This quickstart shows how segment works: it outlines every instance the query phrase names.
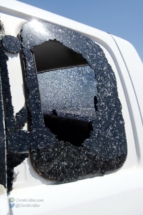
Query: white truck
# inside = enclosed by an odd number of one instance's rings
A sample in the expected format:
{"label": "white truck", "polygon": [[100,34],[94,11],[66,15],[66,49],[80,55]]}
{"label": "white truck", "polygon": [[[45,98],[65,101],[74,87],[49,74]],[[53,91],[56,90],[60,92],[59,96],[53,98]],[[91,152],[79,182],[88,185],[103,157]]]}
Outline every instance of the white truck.
{"label": "white truck", "polygon": [[71,215],[75,214],[88,215],[105,215],[109,214],[126,215],[143,214],[143,83],[143,64],[135,49],[129,42],[118,37],[85,25],[20,2],[8,0],[0,1],[0,215],[22,215],[26,214],[35,215]]}

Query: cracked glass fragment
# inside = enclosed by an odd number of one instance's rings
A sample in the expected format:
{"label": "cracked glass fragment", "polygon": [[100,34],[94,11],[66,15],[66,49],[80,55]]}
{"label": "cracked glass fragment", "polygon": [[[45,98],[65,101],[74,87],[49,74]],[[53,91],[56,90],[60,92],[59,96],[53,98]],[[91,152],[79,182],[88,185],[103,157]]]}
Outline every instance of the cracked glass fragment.
{"label": "cracked glass fragment", "polygon": [[[13,171],[14,167],[20,164],[24,159],[24,155],[15,154],[11,152],[10,151],[10,146],[12,151],[17,150],[18,145],[20,148],[21,142],[25,147],[25,142],[27,141],[28,143],[28,139],[27,136],[21,135],[25,137],[23,143],[22,141],[20,131],[19,132],[17,136],[17,140],[15,141],[16,142],[12,141],[11,144],[9,142],[10,136],[11,135],[12,140],[14,140],[15,135],[18,130],[19,129],[23,127],[23,125],[27,119],[27,111],[23,107],[14,117],[14,108],[12,105],[12,99],[10,87],[8,74],[7,63],[8,58],[4,51],[3,47],[0,40],[0,65],[1,73],[0,80],[1,78],[0,87],[1,85],[0,91],[2,88],[2,98],[0,93],[0,113],[1,117],[0,118],[2,121],[3,117],[3,109],[4,111],[5,120],[6,132],[7,138],[4,138],[2,126],[3,126],[3,121],[1,125],[1,121],[0,123],[1,128],[0,130],[0,180],[0,184],[4,184],[5,188],[7,183],[7,189],[8,193],[12,188],[13,176]],[[19,161],[21,160],[21,162],[14,162],[18,159],[19,156]],[[29,150],[30,142],[26,150]],[[5,167],[7,168],[7,172],[5,172]],[[7,144],[5,144],[5,140],[7,140]],[[9,154],[11,154],[10,159],[9,158]],[[22,154],[24,149],[23,147],[22,152]],[[7,145],[7,148],[4,146]],[[13,167],[12,168],[12,164],[13,162]],[[26,158],[28,155],[27,153]],[[12,145],[10,145],[13,144],[13,148]],[[7,158],[6,156],[7,153]]]}
{"label": "cracked glass fragment", "polygon": [[56,144],[55,147],[45,148],[34,150],[36,149],[31,149],[30,153],[31,161],[35,170],[42,176],[47,179],[55,181],[59,183],[62,183],[74,181],[78,179],[87,175],[91,175],[96,174],[101,175],[105,174],[105,172],[109,171],[113,171],[122,166],[123,161],[124,162],[126,155],[124,155],[118,156],[112,159],[106,158],[103,157],[95,154],[83,147],[76,147],[69,143],[59,142],[61,143]]}
{"label": "cracked glass fragment", "polygon": [[7,154],[7,192],[9,193],[12,189],[13,182],[14,178],[14,167],[18,166],[21,163],[28,157],[28,153],[22,153],[24,154],[9,152]]}
{"label": "cracked glass fragment", "polygon": [[5,50],[5,51],[15,54],[20,52],[20,44],[19,40],[15,37],[9,35],[5,35],[7,36],[4,36],[2,40],[2,44]]}
{"label": "cracked glass fragment", "polygon": [[[5,141],[4,126],[3,124],[4,122],[3,104],[2,92],[1,77],[1,72],[0,74],[0,184],[5,186],[6,188],[6,163],[5,165],[6,155]],[[0,62],[0,70],[1,68],[1,60]],[[1,58],[2,56],[2,55],[0,56]],[[0,47],[1,48],[1,45]],[[0,51],[1,53],[1,50]]]}
{"label": "cracked glass fragment", "polygon": [[88,121],[95,120],[96,116],[94,104],[94,98],[97,93],[97,83],[95,77],[94,71],[88,66],[83,67],[76,67],[59,70],[41,73],[42,74],[38,74],[38,78],[40,93],[42,108],[44,114],[51,114],[52,110],[56,110],[58,116],[69,117]]}

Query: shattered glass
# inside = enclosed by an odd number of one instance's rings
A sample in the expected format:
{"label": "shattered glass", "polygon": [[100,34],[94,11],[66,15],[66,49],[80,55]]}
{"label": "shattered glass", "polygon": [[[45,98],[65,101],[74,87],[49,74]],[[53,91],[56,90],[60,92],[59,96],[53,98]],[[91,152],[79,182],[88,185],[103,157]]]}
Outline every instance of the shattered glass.
{"label": "shattered glass", "polygon": [[96,116],[94,104],[94,98],[97,93],[97,83],[95,77],[94,70],[88,66],[83,67],[75,67],[67,69],[58,70],[54,71],[46,72],[38,74],[38,79],[42,109],[44,114],[51,114],[52,110],[56,110],[58,116],[76,118],[74,119],[79,119],[87,121],[95,120]]}
{"label": "shattered glass", "polygon": [[2,40],[2,44],[5,50],[5,51],[15,54],[20,52],[20,43],[18,39],[12,36],[8,35],[4,36]]}
{"label": "shattered glass", "polygon": [[[27,110],[23,108],[14,118],[11,100],[11,95],[7,68],[3,68],[2,77],[3,92],[5,99],[5,111],[7,131],[7,144],[11,160],[15,155],[20,161],[13,160],[14,165],[20,162],[28,155],[27,152],[29,150],[32,164],[36,171],[45,178],[59,182],[67,182],[74,181],[90,174],[104,174],[107,172],[119,169],[123,164],[127,155],[127,146],[124,125],[124,121],[122,115],[122,108],[118,96],[116,80],[114,73],[106,58],[104,53],[100,46],[85,36],[72,30],[53,24],[43,22],[33,21],[25,24],[22,28],[20,36],[24,65],[24,75],[27,90],[26,103]],[[70,49],[82,55],[87,61],[89,66],[74,68],[64,69],[45,73],[37,74],[33,51],[34,47],[38,46],[49,40],[54,40],[58,41]],[[29,132],[21,130],[17,125],[21,125],[28,118],[29,124]],[[13,47],[13,39],[11,38],[10,46]],[[18,154],[25,152],[23,157]],[[48,115],[48,121],[46,119],[45,115]],[[46,125],[49,120],[51,124]],[[79,142],[74,141],[79,138]],[[68,97],[65,93],[69,93]]]}
{"label": "shattered glass", "polygon": [[[23,108],[17,113],[15,117],[14,116],[14,109],[12,105],[12,99],[10,87],[8,74],[7,63],[8,58],[3,49],[2,43],[0,40],[0,184],[3,184],[7,189],[8,193],[11,189],[12,191],[13,177],[13,171],[14,167],[20,164],[28,155],[27,153],[23,153],[24,148],[22,146],[22,152],[23,154],[11,152],[11,148],[6,146],[10,145],[11,147],[14,140],[14,136],[17,134],[15,133],[19,132],[17,141],[20,148],[21,143],[20,132],[22,132],[23,131],[16,131],[18,130],[22,127],[27,119],[27,113],[25,108]],[[13,140],[8,139],[8,142],[4,143],[10,136]],[[6,127],[4,133],[4,121]],[[13,152],[15,148],[13,145],[12,150]],[[12,49],[14,49],[13,44],[12,42]],[[5,118],[3,122],[3,114]],[[24,144],[26,139],[27,138],[24,138]],[[9,142],[10,140],[10,144],[8,144]],[[29,146],[28,144],[28,148],[29,150]],[[22,137],[24,136],[23,134]]]}
{"label": "shattered glass", "polygon": [[6,155],[5,142],[4,125],[4,120],[3,122],[4,117],[3,104],[2,91],[1,76],[2,60],[2,59],[4,60],[5,58],[3,50],[1,48],[1,43],[0,46],[0,60],[1,58],[0,65],[0,184],[1,184],[6,187],[6,170],[5,161]]}
{"label": "shattered glass", "polygon": [[[95,109],[97,109],[96,116],[92,123],[92,130],[90,133],[90,137],[85,139],[81,146],[75,147],[74,144],[67,143],[63,143],[65,149],[60,152],[61,144],[56,141],[54,144],[50,144],[43,149],[31,149],[31,158],[34,168],[41,172],[43,176],[49,179],[51,178],[51,172],[55,181],[58,181],[58,176],[62,174],[62,181],[70,181],[87,174],[100,173],[117,169],[122,166],[125,160],[127,152],[126,137],[124,127],[124,122],[121,111],[121,104],[118,97],[116,81],[114,73],[111,67],[108,63],[103,51],[98,45],[88,38],[76,32],[66,28],[48,23],[40,22],[36,25],[31,22],[24,25],[21,33],[22,43],[24,50],[32,53],[33,47],[40,45],[45,42],[51,40],[55,40],[60,42],[67,47],[80,54],[85,58],[89,65],[94,71],[96,80],[98,84],[97,89],[98,92],[96,98],[97,104]],[[57,94],[55,99],[47,105],[50,109],[46,108],[43,101],[46,96],[45,90],[41,91],[41,95],[44,94],[41,98],[44,111],[49,111],[54,108],[60,108],[53,104],[54,100],[58,102]],[[28,60],[28,56],[25,51],[25,57],[27,60],[26,64],[32,66],[27,68],[26,73],[30,75],[29,71],[35,70],[32,63],[32,55],[30,60]],[[71,172],[76,172],[78,167],[78,174],[73,175],[71,179],[70,177]],[[62,125],[67,123],[60,118],[58,119],[62,121]],[[60,154],[56,156],[55,151],[59,150]],[[53,115],[53,121],[51,119],[51,125],[54,120],[57,117]],[[59,89],[59,91],[64,88],[63,83]],[[87,102],[85,97],[82,106]],[[82,165],[84,165],[84,174],[81,173],[83,168]],[[34,26],[39,26],[39,30],[36,28]],[[41,84],[40,89],[45,86]],[[34,105],[34,98],[31,103]],[[47,157],[50,151],[51,156]],[[92,168],[89,168],[88,165],[92,165]],[[56,122],[52,124],[56,127]],[[71,125],[71,130],[74,131],[74,130]],[[95,88],[93,88],[94,94],[95,92]],[[62,127],[66,129],[66,125]],[[82,150],[82,154],[80,154],[80,150]],[[65,130],[65,133],[70,131]],[[58,77],[54,79],[57,81]],[[56,115],[57,112],[52,114]],[[55,137],[52,138],[54,141]],[[73,155],[74,159],[71,158]],[[76,107],[76,102],[74,104]],[[47,160],[44,157],[46,156]],[[60,73],[61,77],[62,73]],[[52,83],[51,88],[52,90]]]}

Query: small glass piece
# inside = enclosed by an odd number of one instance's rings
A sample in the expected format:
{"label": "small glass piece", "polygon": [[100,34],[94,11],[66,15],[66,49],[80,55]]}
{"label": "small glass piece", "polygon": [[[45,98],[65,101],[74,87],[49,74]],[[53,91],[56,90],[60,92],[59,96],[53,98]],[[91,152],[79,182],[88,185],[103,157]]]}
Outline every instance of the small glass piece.
{"label": "small glass piece", "polygon": [[3,37],[2,40],[2,44],[5,50],[8,52],[15,54],[20,52],[20,44],[19,40],[15,37],[8,35],[7,35]]}

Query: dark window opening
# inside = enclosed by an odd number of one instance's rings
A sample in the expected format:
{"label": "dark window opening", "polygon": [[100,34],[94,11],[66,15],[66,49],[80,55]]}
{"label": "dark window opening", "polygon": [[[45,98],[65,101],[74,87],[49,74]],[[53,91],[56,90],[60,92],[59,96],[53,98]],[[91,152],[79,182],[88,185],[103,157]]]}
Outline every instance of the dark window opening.
{"label": "dark window opening", "polygon": [[77,53],[65,46],[61,43],[55,40],[48,40],[50,41],[46,42],[39,46],[35,47],[34,48],[33,52],[34,52],[35,59],[38,73],[45,71],[53,70],[57,69],[66,68],[84,65],[88,65],[87,61],[82,56],[82,55]]}
{"label": "dark window opening", "polygon": [[[56,41],[49,41],[35,48],[34,47],[34,52],[37,69],[40,94],[45,126],[49,128],[51,132],[55,134],[59,141],[65,141],[69,142],[74,145],[79,146],[83,143],[85,139],[90,138],[90,134],[92,130],[92,122],[96,117],[96,105],[97,83],[95,77],[94,70],[89,66],[84,58],[79,54],[71,50],[60,43]],[[44,50],[42,52],[42,46]]]}

